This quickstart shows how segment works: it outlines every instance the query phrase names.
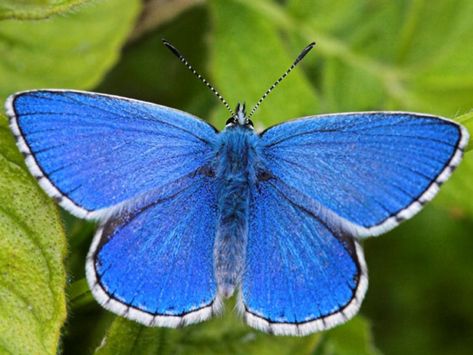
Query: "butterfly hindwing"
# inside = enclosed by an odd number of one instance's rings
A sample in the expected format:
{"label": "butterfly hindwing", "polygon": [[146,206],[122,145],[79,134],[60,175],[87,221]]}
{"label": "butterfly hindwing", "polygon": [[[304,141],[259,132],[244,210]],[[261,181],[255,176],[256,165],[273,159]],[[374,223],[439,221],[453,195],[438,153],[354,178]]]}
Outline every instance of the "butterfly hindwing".
{"label": "butterfly hindwing", "polygon": [[409,218],[437,193],[440,185],[448,178],[461,159],[469,137],[466,129],[451,121],[433,116],[408,113],[373,112],[369,113],[354,113],[314,116],[281,124],[269,129],[262,134],[265,158],[272,173],[283,181],[314,201],[321,204],[352,224],[358,236],[378,235],[391,229],[403,220]]}
{"label": "butterfly hindwing", "polygon": [[73,91],[38,90],[15,94],[8,99],[6,106],[12,130],[16,137],[18,146],[25,156],[28,167],[48,194],[57,199],[62,206],[78,217],[87,218],[102,217],[101,211],[143,194],[153,188],[157,188],[180,178],[204,165],[211,152],[216,133],[211,126],[187,113],[154,104],[102,94]]}
{"label": "butterfly hindwing", "polygon": [[215,185],[212,179],[204,175],[196,174],[183,179],[177,184],[164,187],[165,193],[158,192],[159,199],[149,201],[109,220],[97,232],[91,247],[87,261],[87,278],[95,298],[106,308],[118,314],[149,326],[162,326],[175,327],[201,321],[210,317],[218,309],[220,302],[218,298],[213,266],[213,248],[216,225],[216,198]]}
{"label": "butterfly hindwing", "polygon": [[357,313],[367,287],[367,276],[362,249],[354,239],[344,234],[337,226],[338,222],[333,220],[324,220],[296,203],[290,195],[291,191],[281,182],[274,178],[260,184],[253,190],[250,205],[250,222],[246,266],[242,283],[240,307],[248,324],[261,330],[275,334],[294,335],[303,335],[329,328],[346,321]]}

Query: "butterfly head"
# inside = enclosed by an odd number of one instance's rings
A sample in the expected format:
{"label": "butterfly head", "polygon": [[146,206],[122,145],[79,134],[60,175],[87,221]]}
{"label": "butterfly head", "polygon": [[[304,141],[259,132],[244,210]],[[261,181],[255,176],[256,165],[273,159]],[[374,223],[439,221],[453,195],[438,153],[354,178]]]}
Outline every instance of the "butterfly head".
{"label": "butterfly head", "polygon": [[245,104],[238,103],[235,112],[232,111],[230,106],[220,93],[204,78],[196,71],[182,54],[169,42],[163,39],[163,43],[186,67],[214,93],[232,115],[226,122],[226,127],[240,127],[254,129],[252,121],[250,119],[253,115],[260,105],[271,92],[297,65],[315,45],[315,42],[313,42],[303,49],[291,66],[287,69],[262,96],[257,102],[251,110],[247,117]]}
{"label": "butterfly head", "polygon": [[242,103],[238,103],[235,110],[236,113],[229,118],[226,123],[226,127],[231,127],[240,126],[253,129],[253,121],[249,120],[246,114],[246,107],[245,103],[241,104]]}

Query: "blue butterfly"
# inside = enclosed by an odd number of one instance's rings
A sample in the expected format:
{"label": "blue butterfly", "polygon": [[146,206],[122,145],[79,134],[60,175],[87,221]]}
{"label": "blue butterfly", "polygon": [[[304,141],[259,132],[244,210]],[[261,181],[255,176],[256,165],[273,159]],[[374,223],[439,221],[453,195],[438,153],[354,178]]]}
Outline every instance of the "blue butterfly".
{"label": "blue butterfly", "polygon": [[77,217],[101,221],[87,258],[86,275],[93,295],[103,307],[115,313],[149,326],[177,327],[202,321],[221,311],[223,299],[237,293],[238,310],[249,325],[266,332],[281,335],[303,335],[333,327],[350,319],[357,313],[368,286],[367,269],[359,239],[384,233],[416,214],[438,191],[459,163],[468,140],[467,130],[453,121],[431,115],[402,112],[364,112],[311,116],[274,126],[257,134],[250,119],[257,107],[278,83],[289,73],[314,45],[307,46],[288,70],[263,96],[248,116],[240,103],[234,113],[221,95],[200,76],[171,44],[165,42],[166,46],[216,94],[232,114],[222,133],[207,123],[187,113],[159,105],[103,94],[66,90],[37,90],[21,92],[9,97],[6,106],[11,128],[29,169],[43,189],[63,207]]}

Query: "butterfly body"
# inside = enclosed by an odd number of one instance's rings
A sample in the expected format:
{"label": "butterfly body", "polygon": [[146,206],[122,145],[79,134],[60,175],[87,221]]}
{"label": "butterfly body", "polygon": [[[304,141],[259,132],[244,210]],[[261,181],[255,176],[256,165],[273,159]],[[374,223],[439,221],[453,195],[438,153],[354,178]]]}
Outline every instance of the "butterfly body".
{"label": "butterfly body", "polygon": [[231,296],[236,288],[240,283],[244,270],[248,233],[250,192],[257,183],[257,172],[261,167],[260,139],[253,129],[246,125],[235,124],[228,127],[219,134],[219,143],[214,165],[216,166],[216,182],[218,186],[218,213],[217,230],[215,240],[214,259],[215,274],[220,293],[226,297]]}

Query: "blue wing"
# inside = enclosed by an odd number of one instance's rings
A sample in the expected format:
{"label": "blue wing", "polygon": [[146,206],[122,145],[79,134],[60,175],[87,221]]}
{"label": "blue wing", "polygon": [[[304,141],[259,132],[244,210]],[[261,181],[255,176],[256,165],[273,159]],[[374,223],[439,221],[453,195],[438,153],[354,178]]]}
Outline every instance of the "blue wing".
{"label": "blue wing", "polygon": [[250,211],[250,225],[249,229],[246,267],[242,283],[240,307],[248,324],[263,331],[284,335],[303,335],[329,328],[346,321],[355,315],[359,308],[367,288],[367,276],[362,249],[354,239],[344,233],[335,217],[326,218],[326,214],[305,209],[303,200],[298,200],[299,205],[292,201],[298,196],[293,196],[294,191],[276,178],[260,184],[251,192]]}
{"label": "blue wing", "polygon": [[86,268],[88,281],[93,294],[100,304],[112,312],[150,326],[162,326],[175,327],[205,320],[218,310],[219,302],[213,267],[213,248],[216,224],[216,193],[213,178],[198,174],[183,178],[179,182],[163,188],[164,194],[158,192],[159,199],[150,198],[150,202],[146,203],[109,220],[97,232],[88,255]]}
{"label": "blue wing", "polygon": [[102,210],[143,194],[153,188],[157,188],[180,178],[204,165],[212,151],[216,135],[214,128],[189,114],[163,106],[112,96],[86,92],[41,90],[19,93],[10,97],[6,105],[12,130],[16,137],[18,146],[25,156],[27,165],[44,189],[67,209],[78,217],[92,218],[101,216]]}
{"label": "blue wing", "polygon": [[262,134],[263,148],[268,168],[272,174],[314,201],[326,207],[348,222],[357,236],[377,235],[385,232],[419,211],[424,203],[433,198],[439,187],[450,175],[453,170],[459,163],[468,140],[468,134],[465,128],[451,121],[433,116],[405,113],[374,112],[370,113],[355,113],[315,116],[282,124],[271,128]]}

